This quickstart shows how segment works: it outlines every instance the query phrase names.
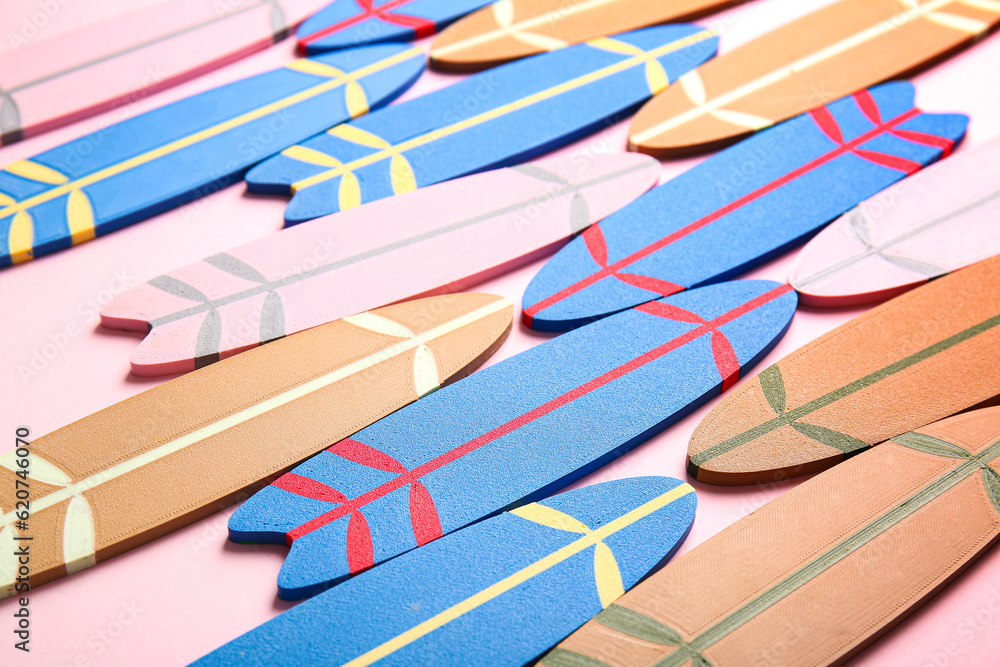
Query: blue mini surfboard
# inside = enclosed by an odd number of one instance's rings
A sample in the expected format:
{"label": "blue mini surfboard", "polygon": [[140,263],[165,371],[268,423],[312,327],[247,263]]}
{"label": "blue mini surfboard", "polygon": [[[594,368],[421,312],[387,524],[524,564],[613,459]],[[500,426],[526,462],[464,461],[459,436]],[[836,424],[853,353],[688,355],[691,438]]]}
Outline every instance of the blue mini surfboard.
{"label": "blue mini surfboard", "polygon": [[292,61],[287,66],[213,89],[100,130],[0,170],[0,267],[8,266],[91,239],[212,192],[240,178],[247,168],[284,148],[393,99],[411,85],[424,69],[424,52],[406,45],[382,45]]}
{"label": "blue mini surfboard", "polygon": [[302,23],[297,32],[299,48],[304,53],[311,54],[381,42],[396,41],[408,41],[428,36],[461,17],[490,3],[490,0],[335,0]]}
{"label": "blue mini surfboard", "polygon": [[572,241],[544,265],[525,291],[522,316],[524,323],[537,330],[564,331],[633,306],[689,288],[731,278],[789,249],[862,201],[943,156],[963,137],[969,119],[964,115],[923,113],[914,106],[914,87],[908,82],[895,82],[855,94],[760,133],[708,159],[696,167],[653,190]]}
{"label": "blue mini surfboard", "polygon": [[538,657],[611,603],[672,556],[687,535],[695,515],[696,496],[689,484],[667,477],[641,477],[606,482],[567,492],[508,512],[466,528],[425,547],[403,555],[291,609],[195,662],[202,667],[240,665],[434,665],[518,667]]}
{"label": "blue mini surfboard", "polygon": [[790,287],[767,281],[737,281],[686,292],[630,310],[534,347],[434,393],[325,450],[252,496],[229,520],[230,539],[241,542],[285,543],[292,547],[279,576],[279,595],[287,600],[309,596],[340,580],[515,504],[542,498],[632,449],[727,388],[769,351],[789,325],[798,300]]}
{"label": "blue mini surfboard", "polygon": [[678,24],[654,27],[591,41],[533,57],[465,78],[458,83],[337,127],[282,152],[251,170],[246,176],[250,191],[294,195],[285,212],[286,224],[292,224],[459,176],[519,162],[592,132],[610,119],[633,110],[641,103],[716,53],[718,37],[697,25]]}

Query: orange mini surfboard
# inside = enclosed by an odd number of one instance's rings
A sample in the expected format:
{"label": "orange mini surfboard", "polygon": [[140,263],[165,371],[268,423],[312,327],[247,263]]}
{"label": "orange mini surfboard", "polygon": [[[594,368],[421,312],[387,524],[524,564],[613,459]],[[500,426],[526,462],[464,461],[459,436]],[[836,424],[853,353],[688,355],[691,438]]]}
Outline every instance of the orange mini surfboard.
{"label": "orange mini surfboard", "polygon": [[[456,294],[412,301],[355,315],[291,336],[160,385],[39,438],[0,459],[0,598],[15,593],[18,565],[15,551],[21,535],[31,536],[31,587],[91,566],[194,521],[244,498],[299,462],[443,385],[469,373],[497,349],[512,326],[512,305],[504,298],[487,294]],[[29,489],[31,514],[22,519],[18,491]]]}
{"label": "orange mini surfboard", "polygon": [[990,0],[841,0],[784,26],[731,51],[682,76],[678,83],[646,104],[634,118],[630,130],[630,148],[659,157],[679,156],[720,148],[760,130],[831,101],[886,80],[906,76],[974,42],[1000,22],[1000,2]]}
{"label": "orange mini surfboard", "polygon": [[542,667],[648,667],[775,665],[811,666],[843,663],[893,627],[964,570],[1000,537],[1000,407],[965,413],[900,436],[787,492],[681,557],[619,599],[541,660]]}
{"label": "orange mini surfboard", "polygon": [[652,2],[646,0],[499,0],[469,15],[441,32],[431,45],[430,62],[435,68],[450,71],[477,71],[529,56],[561,48],[599,37],[671,21],[689,20],[744,0],[672,0],[668,2]]}
{"label": "orange mini surfboard", "polygon": [[976,405],[1000,393],[1000,256],[958,271],[902,295],[842,325],[768,367],[718,404],[696,429],[689,444],[688,470],[697,480],[718,484],[746,484],[817,472],[878,443]]}

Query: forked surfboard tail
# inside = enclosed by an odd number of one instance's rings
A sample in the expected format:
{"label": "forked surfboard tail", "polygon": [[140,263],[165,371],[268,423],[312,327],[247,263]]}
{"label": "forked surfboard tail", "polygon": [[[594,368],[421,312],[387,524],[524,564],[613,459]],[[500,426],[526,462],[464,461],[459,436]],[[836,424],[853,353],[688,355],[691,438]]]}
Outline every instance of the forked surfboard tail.
{"label": "forked surfboard tail", "polygon": [[757,363],[783,335],[794,313],[797,298],[789,286],[766,281],[737,281],[698,289],[653,302],[554,339],[505,360],[431,396],[330,447],[251,497],[229,520],[231,540],[288,544],[291,548],[278,578],[280,597],[298,599],[515,504],[545,497],[637,446],[732,385],[743,371]]}
{"label": "forked surfboard tail", "polygon": [[486,274],[499,272],[529,256],[543,252],[632,201],[657,183],[660,165],[649,157],[623,153],[613,155],[557,157],[446,182],[369,204],[279,232],[152,279],[117,296],[100,310],[103,326],[150,332],[132,355],[132,372],[142,375],[189,370],[246,349],[357,312],[434,291],[452,291]]}
{"label": "forked surfboard tail", "polygon": [[842,664],[902,620],[954,578],[1000,538],[1000,407],[961,414],[898,436],[794,488],[682,556],[619,599],[540,661],[544,667],[579,665],[618,667],[641,664],[669,667],[704,663],[720,667],[769,663],[804,665]]}
{"label": "forked surfboard tail", "polygon": [[433,42],[430,52],[430,64],[437,69],[462,72],[479,71],[515,60],[579,43],[594,38],[668,22],[694,19],[727,6],[737,4],[742,0],[684,0],[668,3],[657,3],[644,0],[578,0],[568,3],[563,0],[499,0],[446,28]]}
{"label": "forked surfboard tail", "polygon": [[247,175],[248,188],[257,192],[293,194],[285,214],[286,226],[464,175],[525,161],[594,131],[631,109],[716,53],[718,37],[697,25],[676,24],[649,28],[601,38],[499,67],[343,125],[289,148],[253,168]]}
{"label": "forked surfboard tail", "polygon": [[995,176],[995,165],[1000,158],[1000,139],[994,139],[984,145],[966,149],[863,202],[826,228],[804,247],[795,260],[788,279],[806,304],[820,306],[856,305],[891,298],[927,281],[1000,253],[1000,234],[996,222],[1000,217],[1000,187]]}
{"label": "forked surfboard tail", "polygon": [[1000,343],[1000,256],[965,268],[897,297],[815,340],[762,371],[721,402],[696,428],[689,445],[689,473],[701,481],[722,484],[742,484],[767,481],[820,471],[885,440],[969,408],[1000,394],[1000,358],[994,353]]}
{"label": "forked surfboard tail", "polygon": [[110,126],[0,170],[0,268],[81,243],[214,191],[239,179],[251,165],[330,126],[366,113],[370,108],[390,101],[413,83],[425,66],[421,50],[403,45],[384,45],[296,60],[287,66],[212,89]]}
{"label": "forked surfboard tail", "polygon": [[895,82],[854,94],[775,127],[707,159],[696,167],[653,190],[572,241],[545,264],[524,292],[522,321],[537,330],[564,331],[651,300],[689,288],[728,279],[791,248],[858,203],[947,154],[964,136],[968,121],[966,115],[925,113],[914,106],[915,89],[908,82]]}
{"label": "forked surfboard tail", "polygon": [[[31,514],[26,526],[17,524],[14,451],[0,458],[0,477],[9,487],[0,492],[0,535],[5,541],[28,533],[32,538],[31,586],[37,586],[131,549],[236,501],[304,459],[450,381],[463,377],[497,349],[510,330],[513,306],[503,298],[486,294],[459,294],[409,302],[351,316],[170,381],[34,440],[30,447]],[[12,595],[17,572],[3,559],[0,594]],[[211,470],[213,474],[192,479],[191,470]]]}
{"label": "forked surfboard tail", "polygon": [[[679,480],[659,477],[637,477],[596,484],[525,505],[466,528],[388,562],[299,605],[202,658],[196,665],[295,665],[318,662],[341,665],[406,664],[518,666],[528,663],[612,602],[666,560],[682,543],[695,516],[696,498],[692,488]],[[532,630],[525,632],[523,622],[530,617]],[[316,645],[317,636],[336,639]]]}
{"label": "forked surfboard tail", "polygon": [[297,32],[298,47],[303,53],[312,54],[382,42],[408,41],[428,36],[457,19],[488,4],[489,0],[335,0],[304,21]]}
{"label": "forked surfboard tail", "polygon": [[729,52],[685,75],[675,86],[654,98],[637,113],[629,130],[631,148],[659,157],[688,155],[719,148],[840,97],[887,80],[909,75],[974,42],[1000,24],[1000,2],[975,0],[840,0]]}

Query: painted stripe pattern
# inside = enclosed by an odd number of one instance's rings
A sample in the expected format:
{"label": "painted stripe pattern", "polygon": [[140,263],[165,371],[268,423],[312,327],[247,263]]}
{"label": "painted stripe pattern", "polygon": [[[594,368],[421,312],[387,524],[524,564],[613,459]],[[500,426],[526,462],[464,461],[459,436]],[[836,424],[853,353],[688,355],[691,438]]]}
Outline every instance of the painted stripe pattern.
{"label": "painted stripe pattern", "polygon": [[313,54],[335,49],[360,46],[369,43],[393,41],[408,41],[425,37],[435,33],[439,27],[487,4],[488,0],[346,0],[336,0],[329,5],[304,21],[298,32],[299,47],[303,52]]}
{"label": "painted stripe pattern", "polygon": [[925,20],[953,30],[962,35],[978,35],[989,29],[992,23],[976,20],[946,11],[949,6],[964,5],[1000,15],[1000,3],[995,0],[931,0],[921,3],[917,0],[898,0],[899,13],[861,31],[820,49],[794,62],[760,76],[755,79],[708,100],[704,93],[705,87],[697,71],[691,72],[683,83],[683,89],[695,107],[630,135],[630,142],[635,145],[645,144],[659,136],[708,115],[742,128],[760,129],[783,119],[751,117],[738,111],[728,110],[727,106],[814,67],[822,65],[874,40],[885,39],[887,34],[920,20]]}
{"label": "painted stripe pattern", "polygon": [[[294,223],[487,168],[503,165],[566,141],[664,89],[672,79],[714,55],[718,40],[713,33],[689,24],[657,27],[600,39],[475,75],[446,88],[384,110],[365,119],[337,126],[324,134],[286,150],[253,169],[246,178],[251,189],[262,192],[290,192],[294,195],[286,214],[286,222]],[[615,84],[615,97],[594,92]],[[574,120],[563,118],[562,109],[574,108]],[[478,145],[478,151],[463,150],[469,141]],[[589,109],[581,117],[579,108]]]}
{"label": "painted stripe pattern", "polygon": [[[184,334],[189,331],[175,326],[170,335],[172,342],[185,337],[191,347],[178,352],[194,355],[198,367],[217,361],[221,352],[267,342],[320,323],[337,319],[359,306],[357,300],[331,298],[330,273],[346,269],[381,276],[390,257],[409,266],[414,246],[423,246],[432,257],[450,235],[480,227],[494,242],[494,250],[502,244],[513,245],[509,258],[502,252],[477,253],[499,264],[538,248],[517,246],[505,240],[519,233],[518,217],[533,214],[532,225],[553,227],[549,243],[568,236],[599,219],[587,204],[588,189],[604,186],[598,195],[615,186],[627,188],[624,179],[643,171],[652,172],[656,164],[631,162],[613,170],[600,167],[600,160],[593,163],[594,169],[579,173],[584,178],[572,183],[553,171],[561,166],[550,162],[526,164],[510,169],[533,180],[531,195],[494,209],[457,219],[448,215],[420,227],[409,236],[389,234],[384,245],[351,254],[351,243],[345,240],[344,230],[358,224],[372,230],[371,218],[393,218],[419,204],[411,199],[389,200],[374,205],[366,216],[313,222],[306,228],[284,231],[273,237],[207,258],[201,266],[188,267],[147,281],[149,286],[179,299],[169,301],[170,309],[153,316],[137,314],[150,312],[146,302],[131,306],[145,291],[145,287],[110,304],[103,310],[118,319],[130,315],[147,320],[151,330],[192,318],[202,319],[194,340]],[[326,253],[318,262],[298,262],[276,273],[273,262],[261,267],[239,257],[242,253],[260,257],[256,248],[267,247],[269,256],[299,256],[305,233],[321,240],[326,232],[342,241],[337,253]],[[429,275],[415,266],[413,282],[374,295],[381,303],[366,303],[360,307],[375,307],[467,277],[460,271],[446,280],[432,282],[438,274]],[[470,177],[467,186],[457,182],[441,186],[456,196],[467,196],[470,189],[493,186],[490,174]],[[241,328],[229,321],[245,315],[244,310],[233,310],[234,303],[259,315],[260,326]],[[448,192],[425,191],[429,197],[449,197]],[[514,174],[506,174],[511,187],[519,184]],[[354,290],[355,281],[341,283],[346,290]],[[619,195],[625,204],[627,192]]]}
{"label": "painted stripe pattern", "polygon": [[706,449],[690,457],[688,467],[692,475],[697,476],[698,468],[705,463],[753,440],[788,425],[807,437],[840,450],[849,455],[866,448],[871,444],[842,433],[814,425],[799,423],[800,419],[883,380],[906,370],[928,359],[996,328],[1000,323],[1000,314],[989,318],[834,390],[792,409],[786,409],[784,384],[778,363],[761,372],[761,385],[766,399],[776,414],[774,418]]}
{"label": "painted stripe pattern", "polygon": [[[218,649],[195,664],[199,667],[234,664],[288,666],[314,661],[340,665],[421,664],[476,666],[526,664],[614,601],[678,548],[690,528],[698,504],[692,488],[679,480],[660,477],[635,477],[587,486],[518,507],[465,528],[421,549],[413,550],[314,597]],[[510,640],[519,618],[532,617],[534,633]],[[336,637],[339,641],[324,644],[320,656],[309,640],[316,636]],[[270,638],[281,635],[289,638],[279,646]],[[456,636],[462,639],[461,650],[454,650]],[[563,603],[552,605],[553,594]]]}
{"label": "painted stripe pattern", "polygon": [[[226,184],[252,163],[325,126],[340,113],[344,120],[366,113],[371,105],[380,103],[398,93],[422,68],[421,50],[387,45],[348,57],[337,55],[294,61],[285,68],[230,84],[103,129],[99,138],[85,137],[27,160],[18,161],[0,170],[0,266],[19,263],[41,254],[93,238],[98,233],[114,229],[200,195],[212,184]],[[184,164],[165,177],[160,170],[185,160]],[[205,156],[194,169],[189,164],[192,154]],[[204,126],[201,115],[216,116],[214,123]],[[226,108],[243,108],[232,117],[224,117]],[[189,126],[191,131],[178,133],[174,125]],[[131,192],[129,197],[120,197],[119,187]],[[260,100],[258,105],[248,104],[244,98]],[[233,150],[239,150],[239,158],[233,159]]]}
{"label": "painted stripe pattern", "polygon": [[[525,293],[522,317],[525,325],[557,330],[668,294],[753,266],[784,246],[819,227],[861,200],[949,152],[962,135],[965,123],[946,116],[929,115],[912,106],[912,86],[898,82],[860,93],[816,110],[713,157],[681,177],[655,189],[625,209],[589,229],[559,253],[540,272]],[[705,209],[697,202],[649,231],[637,233],[636,226],[650,230],[649,216],[661,206],[677,206],[670,201],[676,196],[692,197],[697,188],[709,190],[704,198],[717,207],[694,217],[688,211]],[[758,162],[760,153],[779,166],[764,178],[758,176],[729,196],[717,183],[749,181],[742,171],[746,162]],[[683,268],[690,262],[670,254],[680,247],[706,255],[697,269]],[[848,197],[842,184],[857,171],[869,174],[862,183],[853,183]],[[814,196],[809,204],[802,203],[804,186],[830,194]],[[732,250],[731,236],[740,235],[742,250]],[[634,289],[613,288],[606,279],[612,279]],[[885,169],[876,175],[860,161]],[[791,218],[783,211],[793,205],[798,213]],[[662,227],[662,236],[653,236]]]}
{"label": "painted stripe pattern", "polygon": [[[441,383],[437,364],[429,344],[510,308],[508,301],[498,298],[418,333],[399,323],[371,311],[344,319],[354,327],[398,339],[395,343],[390,339],[384,346],[326,373],[264,396],[253,403],[143,451],[130,458],[122,458],[96,473],[81,479],[73,480],[55,464],[33,454],[33,469],[37,480],[60,488],[32,499],[31,509],[34,514],[68,501],[65,530],[67,535],[75,535],[64,552],[67,573],[93,565],[93,529],[85,493],[126,476],[137,473],[184,451],[202,444],[231,429],[239,427],[340,382],[371,370],[396,358],[413,355],[413,376],[406,383],[416,395],[411,400],[434,391]],[[12,527],[16,518],[16,512],[11,510],[0,516],[0,527]],[[0,458],[0,466],[13,470],[13,452]],[[9,592],[14,581],[5,581],[0,583]],[[79,542],[90,545],[89,551],[78,546]],[[79,524],[91,525],[89,531]]]}
{"label": "painted stripe pattern", "polygon": [[[10,143],[24,138],[25,123],[30,131],[35,125],[44,124],[47,130],[57,124],[52,118],[23,119],[18,103],[18,93],[28,92],[62,80],[71,81],[76,73],[85,73],[88,69],[120,60],[127,60],[136,53],[210,27],[237,19],[264,7],[268,13],[267,27],[270,41],[277,42],[288,34],[289,27],[299,22],[308,10],[308,3],[304,13],[299,6],[289,9],[285,8],[279,0],[255,0],[249,3],[227,8],[225,12],[217,12],[211,17],[166,33],[154,35],[144,40],[55,71],[0,89],[0,143]],[[118,94],[108,93],[109,100],[128,94],[128,90],[121,90]],[[94,113],[105,107],[106,103],[94,105]],[[137,91],[134,95],[143,95],[142,91]],[[322,3],[317,0],[313,4],[317,6]],[[74,114],[67,118],[78,118]],[[230,54],[220,53],[223,57]]]}
{"label": "painted stripe pattern", "polygon": [[[889,193],[867,200],[832,224],[803,249],[790,272],[790,283],[800,291],[821,299],[841,300],[845,297],[904,287],[936,277],[996,254],[1000,249],[1000,235],[991,232],[993,218],[1000,210],[1000,190],[989,176],[989,164],[1000,152],[1000,140],[967,150],[902,182]],[[970,234],[978,240],[974,245],[964,241]]]}
{"label": "painted stripe pattern", "polygon": [[[976,455],[953,443],[920,433],[911,432],[892,439],[895,444],[931,455],[956,460],[956,465],[937,477],[930,479],[913,493],[837,542],[767,589],[759,592],[736,609],[690,639],[685,639],[681,633],[656,619],[624,606],[612,605],[595,617],[594,622],[626,637],[642,640],[669,651],[656,662],[657,667],[680,667],[687,664],[706,666],[714,663],[703,654],[709,648],[854,554],[859,550],[927,507],[961,482],[978,474],[986,496],[1000,518],[1000,477],[992,462],[1000,456],[1000,441],[993,442]],[[584,654],[564,648],[556,648],[540,662],[547,667],[607,667],[603,662]]]}
{"label": "painted stripe pattern", "polygon": [[[794,293],[788,285],[752,281],[721,285],[690,292],[682,298],[646,306],[516,356],[430,396],[418,410],[404,410],[338,444],[279,479],[245,503],[230,520],[230,538],[239,541],[283,541],[292,548],[278,581],[282,597],[297,598],[328,581],[336,581],[531,496],[554,483],[565,484],[608,459],[634,447],[696,404],[730,386],[749,365],[780,336],[794,309]],[[663,395],[661,408],[630,417],[631,400],[647,400],[650,393]],[[587,348],[603,345],[608,338],[628,340],[601,360],[586,360]],[[530,472],[505,466],[492,470],[494,458],[540,459]],[[456,507],[454,486],[482,487],[486,479],[492,480]],[[597,411],[603,415],[604,427],[588,432],[584,425]],[[683,386],[665,379],[676,366],[682,368]],[[534,387],[544,377],[563,377],[556,385]],[[469,470],[481,464],[491,467],[468,480]],[[574,446],[568,452],[559,444],[573,432]],[[545,452],[555,446],[562,453],[559,460],[550,460]],[[373,522],[382,527],[376,536],[368,528]],[[613,406],[597,403],[614,394]],[[451,435],[444,423],[456,422]],[[536,378],[515,383],[512,377]],[[642,382],[644,399],[635,393]]]}

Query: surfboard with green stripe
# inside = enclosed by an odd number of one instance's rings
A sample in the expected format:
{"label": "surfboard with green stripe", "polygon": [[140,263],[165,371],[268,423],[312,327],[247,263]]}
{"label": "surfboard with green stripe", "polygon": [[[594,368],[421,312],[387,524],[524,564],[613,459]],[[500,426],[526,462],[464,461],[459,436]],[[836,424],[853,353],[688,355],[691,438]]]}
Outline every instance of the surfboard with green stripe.
{"label": "surfboard with green stripe", "polygon": [[696,428],[689,445],[688,472],[702,482],[721,484],[744,484],[782,479],[823,470],[880,442],[972,407],[1000,393],[1000,257],[995,257],[936,280],[888,302],[830,332],[765,369],[721,402]]}
{"label": "surfboard with green stripe", "polygon": [[384,45],[295,60],[278,69],[230,83],[121,122],[0,169],[0,268],[84,242],[215,191],[239,179],[250,166],[318,132],[356,117],[396,97],[418,78],[425,64],[422,50],[403,45]]}
{"label": "surfboard with green stripe", "polygon": [[961,572],[1000,537],[1000,407],[961,414],[899,436],[793,489],[689,552],[615,602],[541,660],[542,667],[725,666],[756,664],[823,665],[845,662],[917,608]]}

